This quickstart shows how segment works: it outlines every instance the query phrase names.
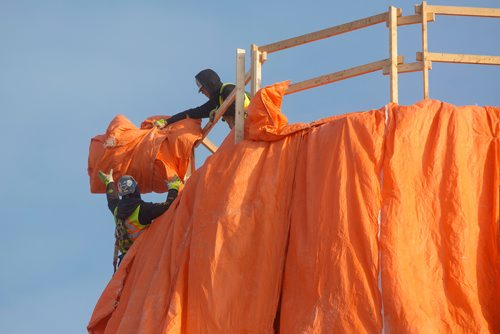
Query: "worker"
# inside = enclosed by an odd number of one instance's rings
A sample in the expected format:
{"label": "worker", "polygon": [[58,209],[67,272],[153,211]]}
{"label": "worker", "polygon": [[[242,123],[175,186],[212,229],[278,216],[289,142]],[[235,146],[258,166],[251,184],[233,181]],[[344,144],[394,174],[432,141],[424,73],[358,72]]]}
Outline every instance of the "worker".
{"label": "worker", "polygon": [[[204,69],[195,76],[195,81],[199,89],[199,92],[203,93],[209,100],[204,104],[198,107],[186,110],[182,112],[178,113],[167,119],[160,119],[154,122],[155,127],[162,128],[168,125],[183,119],[190,118],[198,119],[205,118],[209,118],[210,121],[213,121],[217,110],[234,89],[236,85],[229,83],[222,83],[218,74],[211,69]],[[235,122],[235,104],[233,102],[222,116],[222,120],[226,122],[231,130],[234,126]],[[244,108],[246,109],[250,103],[250,99],[247,93],[245,93]]]}
{"label": "worker", "polygon": [[143,201],[141,198],[139,187],[136,181],[132,176],[126,175],[122,176],[118,181],[118,190],[116,190],[115,184],[113,178],[113,169],[107,174],[101,171],[98,174],[99,178],[106,186],[106,195],[109,209],[113,214],[115,221],[115,246],[113,262],[114,272],[133,243],[144,231],[152,222],[156,218],[163,214],[170,206],[177,196],[182,181],[175,175],[170,181],[165,181],[167,185],[168,191],[167,197],[165,201],[161,203],[152,203]]}

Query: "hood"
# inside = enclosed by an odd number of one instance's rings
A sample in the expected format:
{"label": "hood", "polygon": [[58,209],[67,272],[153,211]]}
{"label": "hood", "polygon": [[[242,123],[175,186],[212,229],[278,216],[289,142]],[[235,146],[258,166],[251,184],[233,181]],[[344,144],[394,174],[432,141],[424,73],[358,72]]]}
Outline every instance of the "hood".
{"label": "hood", "polygon": [[117,212],[116,217],[120,219],[125,219],[129,217],[137,207],[138,206],[143,202],[141,198],[140,193],[136,191],[132,194],[127,196],[124,196],[119,202],[117,208]]}
{"label": "hood", "polygon": [[216,72],[211,69],[205,69],[198,73],[195,77],[202,86],[207,89],[207,90],[210,94],[212,96],[219,91],[222,84],[220,78]]}

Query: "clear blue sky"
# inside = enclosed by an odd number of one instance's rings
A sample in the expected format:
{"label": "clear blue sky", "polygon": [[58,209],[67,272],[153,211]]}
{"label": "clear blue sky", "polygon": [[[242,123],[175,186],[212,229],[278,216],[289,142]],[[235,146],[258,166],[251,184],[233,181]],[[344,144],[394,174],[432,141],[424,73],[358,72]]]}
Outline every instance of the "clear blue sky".
{"label": "clear blue sky", "polygon": [[[0,133],[1,181],[0,192],[3,239],[0,245],[0,332],[5,333],[83,333],[97,300],[112,274],[113,220],[107,209],[104,195],[90,194],[87,161],[90,137],[103,133],[114,115],[124,114],[137,125],[149,115],[172,114],[203,103],[206,98],[197,92],[193,77],[199,70],[210,67],[216,70],[224,81],[235,82],[235,48],[249,49],[250,44],[262,45],[380,13],[392,5],[403,9],[405,15],[412,14],[416,2],[379,0],[269,1],[176,1],[94,1],[48,1],[2,0],[0,4],[0,109],[2,129]],[[382,24],[371,28],[271,55],[263,68],[263,85],[287,79],[298,81],[383,59],[388,57],[388,31]],[[284,98],[284,111],[292,122],[309,121],[336,114],[380,108],[389,101],[389,80],[379,72]],[[500,67],[435,63],[430,75],[430,97],[459,105],[500,105]],[[500,55],[500,19],[441,17],[429,25],[429,51],[438,52]],[[400,104],[413,104],[422,98],[421,73],[400,75]],[[410,62],[415,60],[415,52],[420,51],[419,26],[400,27],[400,53]],[[498,0],[442,0],[431,4],[466,6],[500,7]],[[218,145],[227,132],[225,123],[216,127],[210,138]],[[164,196],[144,195],[145,200],[157,201]],[[207,153],[202,146],[198,151],[201,164]]]}

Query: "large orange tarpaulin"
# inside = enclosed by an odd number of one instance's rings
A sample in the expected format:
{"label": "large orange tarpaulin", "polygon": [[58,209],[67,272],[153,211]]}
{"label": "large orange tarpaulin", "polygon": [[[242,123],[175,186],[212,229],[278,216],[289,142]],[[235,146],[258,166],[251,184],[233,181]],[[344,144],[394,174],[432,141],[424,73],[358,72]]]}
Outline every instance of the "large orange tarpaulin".
{"label": "large orange tarpaulin", "polygon": [[385,157],[383,192],[383,218],[381,223],[382,285],[386,325],[389,331],[395,333],[500,333],[500,290],[498,252],[499,166],[500,108],[468,106],[458,107],[437,101],[428,100],[409,107],[391,105]]}
{"label": "large orange tarpaulin", "polygon": [[[435,112],[431,124],[435,136],[425,131],[424,122],[412,121],[410,112],[404,122],[397,118],[398,110],[404,115],[407,109],[399,106],[329,118],[309,124],[288,125],[279,110],[282,96],[288,86],[285,82],[260,90],[251,102],[245,131],[247,140],[234,145],[232,132],[215,154],[192,175],[179,197],[165,214],[157,219],[132,247],[100,298],[88,326],[89,333],[273,333],[277,327],[281,333],[310,332],[372,333],[387,330],[394,333],[409,332],[498,331],[498,306],[495,302],[499,279],[497,250],[498,222],[498,147],[499,108],[459,108],[463,114],[476,110],[478,121],[456,127],[448,126],[452,113]],[[436,173],[455,175],[453,169],[462,160],[474,167],[469,171],[458,168],[458,185],[431,177]],[[476,152],[476,145],[458,136],[454,147],[446,142],[460,131],[467,131],[486,146]],[[473,147],[474,155],[460,158],[450,153],[459,146]],[[409,147],[404,151],[410,140],[427,147],[425,159]],[[413,107],[422,109],[416,113],[431,113],[425,108],[441,102],[430,101]],[[416,198],[428,195],[429,205],[419,209]],[[430,140],[443,152],[437,155],[424,143]],[[457,218],[450,212],[443,213],[443,206],[456,208]],[[421,212],[440,208],[440,215]],[[462,324],[472,318],[471,328]],[[424,187],[424,180],[431,180],[430,187]],[[383,213],[379,228],[379,211],[382,207]],[[436,124],[444,126],[442,135]],[[467,201],[457,202],[455,195]],[[426,263],[424,254],[432,255]],[[380,230],[382,247],[378,247]],[[488,128],[494,132],[480,132]]]}
{"label": "large orange tarpaulin", "polygon": [[95,136],[91,140],[88,163],[88,172],[90,179],[90,188],[92,193],[105,193],[105,187],[98,177],[99,169],[107,173],[112,167],[115,180],[126,174],[131,175],[137,180],[142,193],[156,192],[160,193],[167,191],[164,181],[176,175],[183,179],[188,168],[194,143],[201,138],[201,120],[187,119],[174,123],[162,130],[152,126],[153,119],[167,117],[153,117],[144,121],[139,129],[123,115],[118,115],[110,123],[105,134]]}

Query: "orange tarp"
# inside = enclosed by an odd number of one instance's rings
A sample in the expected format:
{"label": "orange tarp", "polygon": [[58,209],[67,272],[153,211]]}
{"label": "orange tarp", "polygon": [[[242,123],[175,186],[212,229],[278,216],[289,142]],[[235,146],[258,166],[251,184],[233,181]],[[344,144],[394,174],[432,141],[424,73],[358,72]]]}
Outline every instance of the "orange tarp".
{"label": "orange tarp", "polygon": [[390,332],[399,333],[500,333],[500,292],[498,246],[499,170],[500,108],[468,106],[458,107],[437,101],[426,101],[409,107],[391,105],[386,144],[383,191],[383,206],[381,228],[382,286],[386,324]]}
{"label": "orange tarp", "polygon": [[115,180],[126,174],[131,175],[137,180],[142,193],[156,192],[160,193],[167,191],[164,180],[176,175],[183,179],[188,168],[194,143],[201,138],[201,120],[188,119],[177,122],[161,130],[152,126],[153,121],[158,118],[169,118],[167,117],[153,117],[144,121],[139,129],[123,115],[118,115],[110,123],[105,134],[95,136],[91,140],[88,163],[88,172],[90,179],[90,189],[92,193],[105,193],[105,185],[99,180],[97,175],[99,170],[106,172],[113,168]]}
{"label": "orange tarp", "polygon": [[380,206],[380,174],[385,126],[384,112],[380,110],[364,113],[357,113],[328,119],[305,135],[297,158],[292,203],[290,208],[291,226],[283,285],[280,325],[281,333],[378,333],[382,327],[381,312],[381,300],[377,280],[378,272],[377,217]]}
{"label": "orange tarp", "polygon": [[[387,108],[325,119],[313,123],[288,125],[279,107],[287,85],[285,81],[259,91],[251,102],[245,130],[247,140],[234,145],[232,132],[220,147],[188,181],[183,191],[168,211],[154,222],[136,241],[99,299],[88,326],[89,333],[207,333],[340,332],[344,333],[407,332],[499,331],[500,327],[494,317],[500,310],[494,302],[498,292],[498,150],[499,108],[464,107],[448,113],[443,111],[449,106],[436,101],[427,101],[413,107],[391,105]],[[457,113],[466,114],[460,127],[450,125]],[[408,110],[431,117],[417,121]],[[463,145],[471,153],[460,157],[456,154]],[[443,182],[433,176],[439,171],[446,176]]]}

